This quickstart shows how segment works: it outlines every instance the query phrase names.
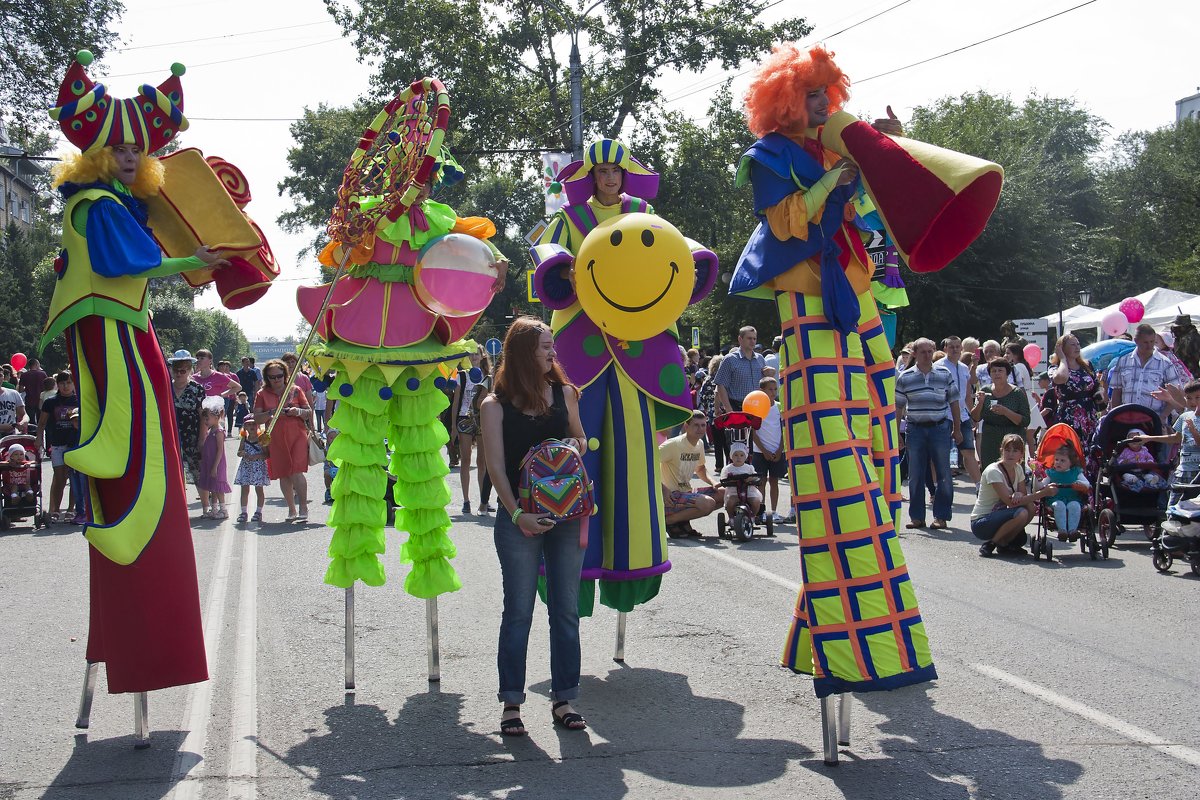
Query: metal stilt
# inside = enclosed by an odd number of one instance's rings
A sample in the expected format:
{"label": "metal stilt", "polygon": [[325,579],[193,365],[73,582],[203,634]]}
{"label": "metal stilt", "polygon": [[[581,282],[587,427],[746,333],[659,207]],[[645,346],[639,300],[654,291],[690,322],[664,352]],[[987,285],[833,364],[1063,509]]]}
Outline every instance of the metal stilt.
{"label": "metal stilt", "polygon": [[90,713],[96,686],[99,662],[87,662],[85,669],[85,675],[78,715],[75,724],[75,728],[86,729],[90,727]]}
{"label": "metal stilt", "polygon": [[428,598],[426,602],[427,617],[428,663],[429,682],[440,682],[440,650],[438,624],[438,613],[437,598]]}
{"label": "metal stilt", "polygon": [[148,694],[144,692],[138,692],[133,695],[134,709],[135,749],[142,749],[150,747],[148,721]]}
{"label": "metal stilt", "polygon": [[824,763],[829,766],[838,766],[837,730],[838,725],[837,714],[837,698],[831,695],[821,698],[821,718],[824,754]]}
{"label": "metal stilt", "polygon": [[847,747],[850,743],[850,727],[851,701],[852,697],[850,693],[842,693],[839,698],[838,735],[838,745]]}
{"label": "metal stilt", "polygon": [[345,589],[345,690],[355,690],[355,605],[354,585]]}
{"label": "metal stilt", "polygon": [[626,612],[619,612],[618,617],[616,637],[616,645],[613,660],[618,663],[624,663],[625,655],[625,646],[627,617]]}

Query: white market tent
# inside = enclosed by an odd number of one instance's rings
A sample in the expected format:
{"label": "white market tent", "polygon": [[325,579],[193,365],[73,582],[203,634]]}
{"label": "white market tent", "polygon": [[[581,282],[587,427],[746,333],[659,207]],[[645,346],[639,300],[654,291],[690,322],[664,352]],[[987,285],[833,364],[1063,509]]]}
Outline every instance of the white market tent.
{"label": "white market tent", "polygon": [[[1195,318],[1200,317],[1200,296],[1174,290],[1159,287],[1135,296],[1145,306],[1145,314],[1141,321],[1150,324],[1158,331],[1167,330],[1179,313],[1190,314]],[[1064,325],[1069,330],[1080,330],[1091,329],[1096,331],[1096,340],[1108,338],[1100,329],[1102,319],[1108,314],[1119,309],[1120,301],[1112,305],[1068,319],[1064,310]],[[1057,325],[1057,314],[1046,317],[1052,327]],[[1130,325],[1130,333],[1134,326]]]}
{"label": "white market tent", "polygon": [[[1067,309],[1063,309],[1062,318],[1065,329],[1070,330],[1076,328],[1075,321],[1095,314],[1099,309],[1084,305],[1077,305]],[[1059,315],[1056,311],[1039,318],[1046,322],[1047,331],[1058,331]],[[1051,337],[1052,341],[1058,337]]]}

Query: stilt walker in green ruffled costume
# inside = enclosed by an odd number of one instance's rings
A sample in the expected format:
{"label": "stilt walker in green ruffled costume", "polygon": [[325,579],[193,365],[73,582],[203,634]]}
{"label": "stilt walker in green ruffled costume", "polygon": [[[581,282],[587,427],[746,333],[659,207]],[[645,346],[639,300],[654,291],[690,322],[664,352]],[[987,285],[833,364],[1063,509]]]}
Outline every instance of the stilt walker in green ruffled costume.
{"label": "stilt walker in green ruffled costume", "polygon": [[[354,237],[353,222],[335,220],[329,228],[335,237],[321,255],[322,265],[345,268],[332,284],[298,289],[298,306],[321,340],[308,357],[320,370],[338,373],[329,390],[338,405],[329,425],[338,430],[327,456],[339,468],[330,490],[334,500],[329,522],[333,532],[325,583],[350,590],[356,581],[377,587],[387,580],[379,557],[385,550],[387,472],[395,477],[396,527],[408,533],[399,560],[412,566],[403,586],[408,594],[429,600],[462,587],[450,560],[457,552],[448,535],[450,491],[444,480],[449,470],[440,452],[448,436],[438,417],[447,408],[446,381],[477,347],[466,335],[495,293],[503,287],[508,262],[488,240],[496,227],[484,218],[459,219],[451,207],[428,198],[431,190],[459,181],[464,173],[442,143],[449,102],[439,82],[426,78],[419,94],[406,100],[417,131],[436,120],[428,146],[426,175],[405,176],[403,213],[380,213],[390,196],[361,190],[350,194],[352,214],[376,212],[375,228],[350,246],[337,237],[346,231]],[[403,133],[391,135],[392,146],[378,144],[389,133],[379,117],[365,135],[346,173],[373,174],[369,166],[412,157],[413,147]],[[472,256],[463,263],[427,263],[420,258],[435,245]],[[443,109],[418,114],[421,97],[435,92]],[[396,115],[398,97],[379,116]],[[351,649],[348,639],[348,686]],[[372,147],[370,158],[360,155]]]}

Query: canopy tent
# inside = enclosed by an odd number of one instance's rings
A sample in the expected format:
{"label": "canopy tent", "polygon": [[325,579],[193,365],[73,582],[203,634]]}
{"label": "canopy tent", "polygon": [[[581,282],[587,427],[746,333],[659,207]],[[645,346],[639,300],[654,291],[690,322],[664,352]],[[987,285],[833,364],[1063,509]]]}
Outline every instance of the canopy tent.
{"label": "canopy tent", "polygon": [[[1148,323],[1159,331],[1167,329],[1179,313],[1200,315],[1200,296],[1174,290],[1159,287],[1135,296],[1145,307],[1144,318],[1138,322]],[[1107,338],[1100,329],[1102,319],[1108,314],[1119,309],[1120,301],[1111,305],[1087,314],[1081,315],[1068,321],[1064,311],[1064,324],[1068,330],[1080,330],[1091,329],[1096,331],[1096,339]],[[1057,313],[1052,324],[1057,324]]]}
{"label": "canopy tent", "polygon": [[[1077,305],[1068,309],[1064,309],[1062,313],[1063,326],[1068,330],[1076,327],[1073,323],[1078,319],[1084,318],[1096,313],[1098,309],[1084,305]],[[1059,315],[1057,311],[1040,318],[1047,322],[1047,330],[1053,331],[1058,330],[1059,322]],[[1063,335],[1060,330],[1058,336]]]}

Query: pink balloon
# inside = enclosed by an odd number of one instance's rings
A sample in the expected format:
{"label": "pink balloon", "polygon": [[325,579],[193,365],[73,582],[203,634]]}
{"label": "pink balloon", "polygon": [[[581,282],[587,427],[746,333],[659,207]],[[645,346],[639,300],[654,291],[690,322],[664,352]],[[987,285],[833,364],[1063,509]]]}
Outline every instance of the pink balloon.
{"label": "pink balloon", "polygon": [[1023,355],[1026,362],[1032,371],[1041,362],[1042,352],[1040,346],[1035,343],[1029,343],[1023,349]]}
{"label": "pink balloon", "polygon": [[27,356],[22,353],[14,353],[11,358],[9,363],[10,363],[14,370],[21,370],[27,365]]}
{"label": "pink balloon", "polygon": [[1101,322],[1101,328],[1109,337],[1117,337],[1127,332],[1129,321],[1122,311],[1117,310],[1111,312],[1104,317]]}
{"label": "pink balloon", "polygon": [[1134,297],[1130,297],[1123,300],[1118,307],[1119,311],[1124,314],[1129,324],[1135,324],[1139,322],[1144,318],[1145,308],[1141,301]]}

